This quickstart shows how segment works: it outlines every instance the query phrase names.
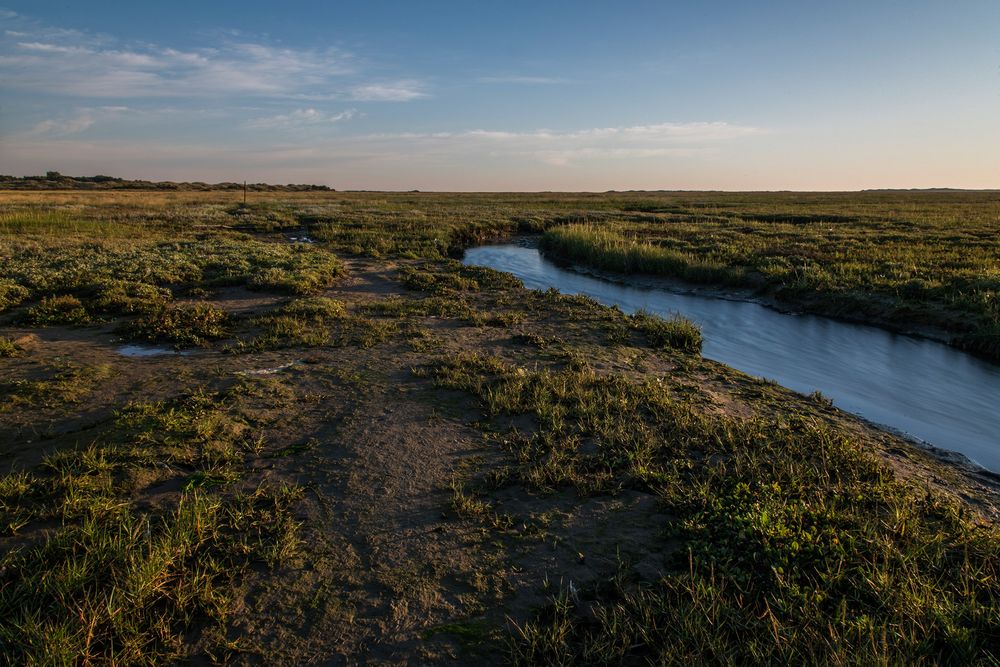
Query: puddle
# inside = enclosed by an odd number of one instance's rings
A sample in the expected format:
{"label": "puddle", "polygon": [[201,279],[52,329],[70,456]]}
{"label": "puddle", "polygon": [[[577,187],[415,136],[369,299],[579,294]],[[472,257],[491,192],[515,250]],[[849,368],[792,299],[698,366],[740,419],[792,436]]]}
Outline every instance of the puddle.
{"label": "puddle", "polygon": [[167,356],[186,356],[192,353],[189,351],[181,351],[166,347],[138,345],[129,344],[120,347],[116,350],[119,355],[130,357],[144,357]]}
{"label": "puddle", "polygon": [[272,375],[289,368],[299,363],[300,363],[299,359],[277,366],[268,368],[239,371],[234,374],[239,376],[253,376]]}

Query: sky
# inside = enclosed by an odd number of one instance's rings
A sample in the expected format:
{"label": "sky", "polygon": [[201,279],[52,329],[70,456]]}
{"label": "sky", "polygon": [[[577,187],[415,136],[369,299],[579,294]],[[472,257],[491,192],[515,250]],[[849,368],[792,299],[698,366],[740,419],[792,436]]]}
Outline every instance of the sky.
{"label": "sky", "polygon": [[338,189],[484,191],[593,191],[638,189],[837,190],[944,187],[1000,188],[1000,3],[996,0],[844,0],[656,2],[602,1],[409,2],[101,1],[0,1],[0,174],[27,175],[48,172],[147,179],[325,184]]}

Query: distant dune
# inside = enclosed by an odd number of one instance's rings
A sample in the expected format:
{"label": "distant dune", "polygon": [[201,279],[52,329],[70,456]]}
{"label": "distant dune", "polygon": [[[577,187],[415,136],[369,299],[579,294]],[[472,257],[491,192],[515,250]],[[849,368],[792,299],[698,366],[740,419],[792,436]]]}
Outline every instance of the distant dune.
{"label": "distant dune", "polygon": [[[102,175],[77,177],[50,171],[43,176],[27,176],[21,177],[0,175],[0,190],[64,190],[69,189],[92,190],[112,190],[116,189],[139,190],[168,190],[191,191],[226,190],[242,190],[244,183],[226,182],[213,184],[201,182],[186,182],[131,180]],[[260,183],[246,184],[246,189],[253,191],[334,191],[326,185],[294,184],[279,185]]]}

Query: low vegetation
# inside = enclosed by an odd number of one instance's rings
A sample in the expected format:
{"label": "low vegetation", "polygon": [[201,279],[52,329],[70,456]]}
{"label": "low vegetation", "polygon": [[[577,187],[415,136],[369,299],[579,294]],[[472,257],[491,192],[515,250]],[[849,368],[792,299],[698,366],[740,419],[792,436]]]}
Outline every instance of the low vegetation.
{"label": "low vegetation", "polygon": [[121,331],[128,339],[155,342],[170,342],[180,346],[192,346],[203,345],[209,341],[225,338],[228,334],[231,317],[227,312],[209,304],[195,304],[188,306],[170,305],[154,310],[131,321],[122,327]]}
{"label": "low vegetation", "polygon": [[[802,396],[701,358],[702,334],[691,321],[605,307],[585,297],[527,290],[513,276],[456,262],[462,247],[537,232],[550,255],[612,271],[658,274],[709,285],[743,288],[796,307],[903,328],[941,330],[982,355],[998,355],[998,198],[990,193],[730,194],[715,193],[479,194],[261,192],[245,203],[233,191],[0,193],[0,458],[0,652],[10,664],[171,664],[177,661],[294,664],[354,655],[376,662],[559,664],[994,664],[1000,657],[1000,538],[993,487],[835,409],[823,395]],[[162,345],[139,359],[117,353],[124,339]]]}
{"label": "low vegetation", "polygon": [[[167,403],[133,403],[122,409],[97,441],[85,447],[52,453],[36,470],[11,473],[0,480],[0,513],[9,534],[30,533],[35,525],[58,522],[43,538],[7,552],[0,567],[0,635],[7,660],[20,664],[64,664],[77,662],[152,663],[182,655],[191,631],[206,632],[205,647],[225,651],[224,624],[228,614],[234,578],[256,562],[274,566],[295,553],[297,527],[288,510],[302,495],[295,487],[261,484],[245,490],[233,485],[259,446],[248,438],[249,422],[226,406],[234,399],[200,393]],[[172,502],[159,507],[134,503],[136,491],[149,484],[167,484],[179,478],[183,492]]]}
{"label": "low vegetation", "polygon": [[1000,586],[996,585],[1000,532],[973,519],[958,503],[896,481],[889,469],[850,437],[814,420],[711,417],[674,398],[669,387],[657,379],[637,380],[596,374],[590,368],[533,371],[490,357],[471,355],[439,366],[431,372],[441,386],[469,391],[481,399],[489,416],[530,414],[539,426],[533,434],[505,439],[511,466],[487,479],[492,488],[515,485],[546,494],[569,488],[587,496],[614,494],[628,488],[655,495],[670,518],[660,528],[662,537],[651,549],[665,554],[662,579],[638,581],[625,564],[613,579],[579,591],[563,591],[537,619],[518,627],[514,661],[529,664],[657,664],[704,661],[732,664],[812,664],[918,662],[928,658],[961,665],[1000,651],[992,633],[1000,606]]}
{"label": "low vegetation", "polygon": [[997,202],[989,194],[921,194],[902,199],[903,195],[862,195],[848,201],[844,195],[810,196],[805,203],[778,195],[761,195],[748,201],[730,202],[723,198],[713,207],[657,206],[650,200],[643,215],[624,215],[600,224],[577,224],[549,229],[542,238],[542,249],[554,257],[615,272],[655,274],[708,285],[735,286],[761,292],[782,304],[809,311],[913,331],[935,333],[961,347],[994,359],[1000,358],[1000,299],[1000,245],[998,241]]}

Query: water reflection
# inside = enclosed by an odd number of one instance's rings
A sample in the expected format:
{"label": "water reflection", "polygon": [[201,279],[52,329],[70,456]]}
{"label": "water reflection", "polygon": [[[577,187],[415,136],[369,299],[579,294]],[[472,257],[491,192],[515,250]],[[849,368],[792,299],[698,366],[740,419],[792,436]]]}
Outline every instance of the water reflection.
{"label": "water reflection", "polygon": [[618,304],[626,313],[642,308],[661,315],[678,312],[701,325],[705,339],[703,355],[753,375],[768,378],[797,391],[807,393],[818,389],[840,408],[905,432],[937,446],[963,453],[979,465],[1000,472],[1000,367],[938,343],[815,316],[784,314],[757,304],[618,284],[566,270],[544,259],[536,249],[514,245],[498,245],[468,250],[463,262],[511,272],[533,289],[555,288],[564,293],[586,295],[608,305]]}

